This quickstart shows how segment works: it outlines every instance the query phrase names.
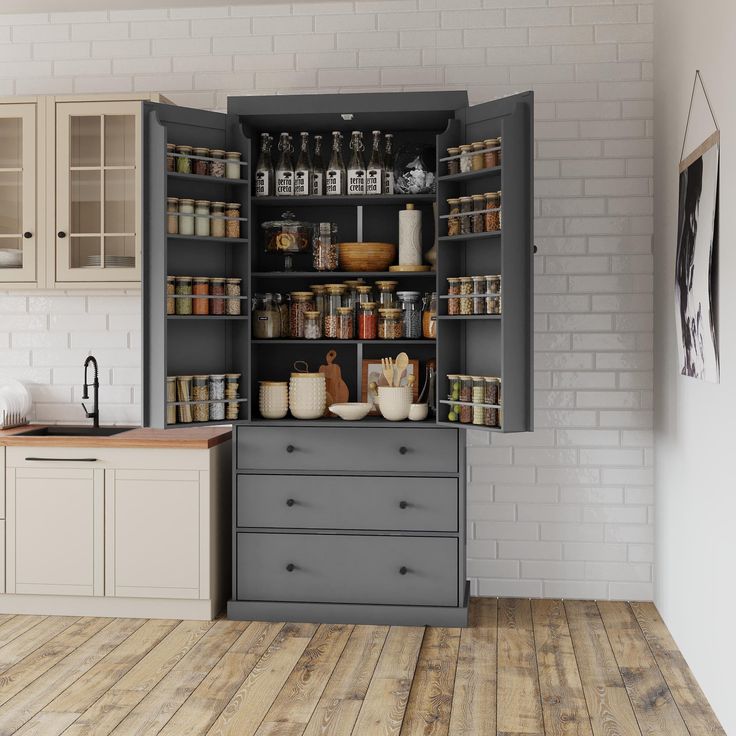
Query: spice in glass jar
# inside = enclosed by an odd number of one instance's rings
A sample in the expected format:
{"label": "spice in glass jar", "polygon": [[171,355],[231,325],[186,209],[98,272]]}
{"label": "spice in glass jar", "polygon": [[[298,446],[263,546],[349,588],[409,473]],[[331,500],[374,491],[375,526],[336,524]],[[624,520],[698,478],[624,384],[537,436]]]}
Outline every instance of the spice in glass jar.
{"label": "spice in glass jar", "polygon": [[167,197],[167,234],[178,234],[179,230],[179,199],[175,197]]}
{"label": "spice in glass jar", "polygon": [[178,423],[190,423],[193,421],[192,416],[192,386],[193,376],[177,376],[176,379],[178,410]]}
{"label": "spice in glass jar", "polygon": [[184,174],[190,174],[192,169],[191,165],[192,161],[191,157],[192,153],[192,146],[186,145],[178,145],[176,148],[176,152],[179,156],[176,156],[176,172]]}
{"label": "spice in glass jar", "polygon": [[374,301],[371,286],[367,284],[358,284],[355,289],[356,293],[355,300],[356,298],[355,309],[356,319],[359,312],[359,307],[361,303],[369,303]]}
{"label": "spice in glass jar", "polygon": [[183,198],[179,200],[179,215],[178,219],[179,223],[179,234],[189,236],[194,235],[194,199]]}
{"label": "spice in glass jar", "polygon": [[338,330],[338,309],[344,305],[344,300],[348,287],[344,284],[325,284],[326,299],[324,317],[324,327],[323,331],[326,338],[337,338]]}
{"label": "spice in glass jar", "polygon": [[379,308],[393,308],[397,307],[396,289],[398,285],[398,281],[376,281],[375,284],[378,294],[378,300]]}
{"label": "spice in glass jar", "polygon": [[231,420],[237,420],[239,417],[239,403],[236,401],[239,397],[239,385],[241,374],[237,373],[225,374],[225,398],[229,400],[226,406],[226,419]]}
{"label": "spice in glass jar", "polygon": [[484,167],[484,156],[483,154],[484,146],[483,142],[474,142],[470,145],[472,146],[471,169],[473,171],[481,171]]}
{"label": "spice in glass jar", "polygon": [[172,425],[177,423],[177,417],[176,394],[177,396],[176,380],[176,376],[167,376],[166,381],[166,421],[167,425]]}
{"label": "spice in glass jar", "polygon": [[473,414],[472,399],[473,382],[471,376],[459,375],[460,385],[460,422],[464,424],[471,423]]}
{"label": "spice in glass jar", "polygon": [[274,301],[278,309],[280,317],[280,337],[288,337],[290,330],[290,294],[273,293]]}
{"label": "spice in glass jar", "polygon": [[199,237],[210,237],[210,202],[207,200],[195,200],[195,235]]}
{"label": "spice in glass jar", "polygon": [[176,305],[176,315],[187,316],[192,314],[192,277],[183,276],[175,277]]}
{"label": "spice in glass jar", "polygon": [[460,173],[469,173],[472,169],[472,146],[469,144],[464,144],[459,146],[460,152]]}
{"label": "spice in glass jar", "polygon": [[402,314],[403,328],[403,337],[407,339],[420,339],[422,336],[422,324],[421,293],[417,291],[401,291],[397,293]]}
{"label": "spice in glass jar", "polygon": [[318,311],[309,310],[304,312],[304,339],[315,340],[321,339],[322,335],[321,324],[321,313]]}
{"label": "spice in glass jar", "polygon": [[448,314],[452,316],[460,315],[460,278],[456,277],[448,277],[448,294],[450,297],[448,300]]}
{"label": "spice in glass jar", "polygon": [[210,149],[203,147],[195,147],[192,152],[193,154],[193,173],[197,175],[204,176],[208,176],[208,158],[210,153]]}
{"label": "spice in glass jar", "polygon": [[210,278],[210,296],[215,297],[210,300],[210,313],[213,315],[224,315],[225,311],[225,303],[224,299],[225,289],[225,278]]}
{"label": "spice in glass jar", "polygon": [[436,327],[437,323],[436,319],[437,311],[437,295],[435,291],[430,294],[426,294],[424,298],[422,317],[422,336],[426,339],[436,339]]}
{"label": "spice in glass jar", "polygon": [[281,323],[279,310],[271,293],[255,295],[254,299],[254,303],[252,315],[253,331],[254,338],[259,339],[272,339],[281,337]]}
{"label": "spice in glass jar", "polygon": [[210,237],[225,237],[226,229],[226,224],[224,211],[225,209],[225,202],[216,201],[211,203],[210,208]]}
{"label": "spice in glass jar", "polygon": [[241,314],[241,285],[242,279],[238,278],[227,278],[226,280],[225,293],[227,297],[226,304],[226,313],[230,316],[236,316]]}
{"label": "spice in glass jar", "polygon": [[[500,405],[500,397],[501,379],[497,377],[484,377],[484,404],[496,406]],[[490,406],[485,406],[483,412],[483,425],[490,427],[499,427],[499,410]]]}
{"label": "spice in glass jar", "polygon": [[306,311],[315,311],[312,291],[296,291],[291,293],[290,318],[290,338],[295,339],[304,338],[304,315]]}
{"label": "spice in glass jar", "polygon": [[483,194],[477,194],[471,196],[473,207],[473,213],[471,223],[471,229],[472,233],[480,233],[484,232],[484,220],[483,211],[485,207],[485,198]]}
{"label": "spice in glass jar", "polygon": [[403,338],[403,326],[401,309],[395,308],[379,308],[378,335],[379,339],[386,340],[394,340]]}
{"label": "spice in glass jar", "polygon": [[[209,296],[209,277],[193,277],[192,293],[196,296],[205,297]],[[205,298],[193,298],[192,301],[193,314],[198,315],[209,315],[209,299]]]}
{"label": "spice in glass jar", "polygon": [[485,207],[486,211],[485,216],[485,232],[496,232],[500,230],[500,198],[498,192],[490,192],[485,194]]}
{"label": "spice in glass jar", "polygon": [[193,376],[192,388],[193,406],[193,417],[195,422],[204,422],[209,421],[209,407],[208,403],[201,403],[209,401],[209,376],[205,375]]}
{"label": "spice in glass jar", "polygon": [[315,310],[319,312],[324,318],[325,308],[325,286],[322,284],[314,284],[309,286],[309,288],[312,292],[314,296]]}
{"label": "spice in glass jar", "polygon": [[229,151],[225,153],[225,177],[231,179],[241,179],[241,165],[240,163],[241,153],[237,151]]}
{"label": "spice in glass jar", "polygon": [[[447,175],[455,175],[460,173],[460,162],[459,158],[450,158],[447,162]],[[460,153],[460,147],[450,147],[446,149],[449,157],[459,157]]]}
{"label": "spice in glass jar", "polygon": [[499,144],[499,139],[492,138],[484,140],[484,168],[494,168],[498,166],[498,153],[497,149]]}
{"label": "spice in glass jar", "polygon": [[471,296],[473,291],[473,282],[471,277],[462,277],[459,279],[460,283],[460,314],[464,316],[473,314],[473,300]]}
{"label": "spice in glass jar", "polygon": [[[449,385],[450,391],[448,395],[448,399],[455,402],[459,401],[461,388],[460,376],[456,374],[448,374],[447,378]],[[459,404],[451,404],[448,413],[448,421],[453,422],[458,422],[461,408]]]}
{"label": "spice in glass jar", "polygon": [[210,421],[217,421],[225,419],[225,406],[224,402],[225,388],[225,378],[223,374],[214,374],[209,376],[209,398],[210,402],[209,409]]}
{"label": "spice in glass jar", "polygon": [[473,207],[473,201],[471,196],[464,196],[459,198],[461,211],[460,220],[460,234],[465,235],[470,234],[472,230],[471,223]]}
{"label": "spice in glass jar", "polygon": [[472,376],[472,400],[473,404],[472,411],[472,423],[475,425],[483,426],[484,422],[484,409],[482,405],[484,401],[484,379],[480,376]]}
{"label": "spice in glass jar", "polygon": [[166,311],[167,315],[174,315],[176,310],[175,305],[176,299],[174,298],[175,292],[175,276],[167,276],[167,288]]}
{"label": "spice in glass jar", "polygon": [[338,307],[338,320],[337,339],[350,340],[354,338],[354,312],[353,307],[348,306]]}
{"label": "spice in glass jar", "polygon": [[490,275],[485,277],[486,285],[486,314],[501,314],[501,275]]}
{"label": "spice in glass jar", "polygon": [[485,302],[486,280],[484,276],[472,276],[473,298],[473,315],[480,315],[485,314]]}
{"label": "spice in glass jar", "polygon": [[313,239],[313,266],[316,271],[335,271],[338,267],[338,246],[335,238],[336,228],[333,223],[327,222],[321,222],[319,225]]}
{"label": "spice in glass jar", "polygon": [[227,203],[225,212],[226,220],[226,237],[231,238],[240,238],[240,203]]}
{"label": "spice in glass jar", "polygon": [[447,201],[449,209],[448,214],[449,216],[447,220],[448,226],[448,230],[447,232],[448,236],[455,236],[460,234],[460,198],[449,198]]}
{"label": "spice in glass jar", "polygon": [[372,340],[377,338],[377,328],[378,324],[377,313],[377,302],[360,302],[358,306],[359,307],[358,316],[358,338],[362,340]]}
{"label": "spice in glass jar", "polygon": [[175,155],[176,149],[176,145],[172,143],[167,143],[166,148],[166,168],[168,172],[174,172],[176,169],[176,159]]}
{"label": "spice in glass jar", "polygon": [[225,163],[224,161],[225,151],[220,149],[212,149],[210,152],[210,160],[208,163],[208,175],[213,177],[220,178],[224,177],[225,173]]}

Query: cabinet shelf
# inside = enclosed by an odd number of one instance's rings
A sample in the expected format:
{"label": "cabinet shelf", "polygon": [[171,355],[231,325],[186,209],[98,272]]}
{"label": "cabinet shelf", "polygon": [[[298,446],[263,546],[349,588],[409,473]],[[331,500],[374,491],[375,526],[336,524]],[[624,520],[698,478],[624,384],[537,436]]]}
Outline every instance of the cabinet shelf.
{"label": "cabinet shelf", "polygon": [[172,320],[209,320],[213,321],[228,320],[234,321],[243,320],[247,320],[249,319],[248,315],[167,315],[167,319]]}
{"label": "cabinet shelf", "polygon": [[203,242],[244,245],[249,243],[248,238],[233,238],[223,237],[201,236],[192,235],[168,234],[167,237],[169,240],[176,241]]}
{"label": "cabinet shelf", "polygon": [[437,315],[437,320],[450,321],[481,320],[495,320],[497,321],[502,319],[502,314],[485,314],[483,315]]}
{"label": "cabinet shelf", "polygon": [[439,236],[439,242],[458,242],[471,241],[494,238],[499,238],[503,232],[499,230],[499,231],[476,233],[470,233],[465,235],[447,236]]}
{"label": "cabinet shelf", "polygon": [[167,172],[168,178],[192,182],[210,183],[214,183],[231,186],[248,186],[250,182],[246,179],[234,179],[223,177],[217,177],[205,175],[191,174],[187,174],[176,172]]}
{"label": "cabinet shelf", "polygon": [[498,175],[503,171],[501,166],[490,168],[486,168],[474,171],[442,176],[438,177],[438,181],[443,182],[460,182],[464,181],[484,178]]}
{"label": "cabinet shelf", "polygon": [[412,195],[397,194],[391,195],[383,194],[381,195],[362,195],[284,196],[269,196],[253,197],[252,201],[253,205],[266,205],[271,206],[282,205],[297,206],[301,205],[310,206],[356,206],[379,205],[400,205],[408,203],[423,204],[432,204],[436,199],[436,194],[422,194]]}
{"label": "cabinet shelf", "polygon": [[251,344],[318,344],[341,345],[359,344],[366,345],[435,345],[437,341],[433,339],[398,339],[388,340],[376,339],[366,340],[352,339],[348,340],[335,338],[311,339],[298,339],[252,339]]}
{"label": "cabinet shelf", "polygon": [[273,279],[288,278],[322,278],[335,280],[335,279],[364,277],[373,278],[383,278],[387,279],[396,277],[405,278],[436,278],[437,274],[433,271],[406,272],[376,271],[372,272],[364,271],[351,272],[345,271],[320,272],[316,271],[292,271],[288,272],[270,271],[265,272],[253,272],[252,276],[255,278]]}
{"label": "cabinet shelf", "polygon": [[246,424],[253,426],[304,426],[327,427],[436,427],[435,418],[431,416],[421,421],[389,421],[380,416],[368,416],[358,421],[343,420],[337,417],[327,417],[315,420],[299,420],[290,417],[278,420],[268,420],[260,418],[256,418]]}

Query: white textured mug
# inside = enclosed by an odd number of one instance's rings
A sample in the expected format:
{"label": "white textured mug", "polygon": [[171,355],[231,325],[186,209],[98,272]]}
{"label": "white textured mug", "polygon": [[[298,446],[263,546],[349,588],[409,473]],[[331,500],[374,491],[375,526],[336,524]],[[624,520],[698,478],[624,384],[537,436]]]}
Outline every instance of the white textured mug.
{"label": "white textured mug", "polygon": [[398,387],[388,386],[378,386],[379,409],[383,417],[390,421],[402,421],[408,418],[413,396],[413,389],[409,386]]}

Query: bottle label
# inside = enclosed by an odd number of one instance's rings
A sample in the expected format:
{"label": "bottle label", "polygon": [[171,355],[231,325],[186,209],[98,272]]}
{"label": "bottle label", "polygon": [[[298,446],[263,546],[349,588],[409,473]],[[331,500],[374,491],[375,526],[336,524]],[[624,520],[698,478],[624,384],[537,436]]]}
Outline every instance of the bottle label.
{"label": "bottle label", "polygon": [[321,196],[324,195],[324,174],[321,172],[316,172],[312,174],[311,195]]}
{"label": "bottle label", "polygon": [[368,169],[366,173],[366,194],[381,194],[382,190],[383,178],[381,169]]}
{"label": "bottle label", "polygon": [[341,195],[345,192],[342,191],[342,181],[341,172],[338,170],[328,170],[326,182],[326,193],[329,195]]}
{"label": "bottle label", "polygon": [[294,173],[290,170],[276,170],[276,196],[293,195],[294,193]]}
{"label": "bottle label", "polygon": [[305,196],[309,194],[309,172],[306,170],[296,170],[294,176],[294,195]]}
{"label": "bottle label", "polygon": [[271,178],[268,170],[261,170],[256,172],[256,196],[270,196],[273,194],[271,184]]}
{"label": "bottle label", "polygon": [[384,194],[394,194],[394,181],[393,172],[387,169],[383,171],[383,180],[384,184],[383,191]]}
{"label": "bottle label", "polygon": [[366,193],[366,171],[361,169],[348,169],[347,176],[347,195],[360,195]]}

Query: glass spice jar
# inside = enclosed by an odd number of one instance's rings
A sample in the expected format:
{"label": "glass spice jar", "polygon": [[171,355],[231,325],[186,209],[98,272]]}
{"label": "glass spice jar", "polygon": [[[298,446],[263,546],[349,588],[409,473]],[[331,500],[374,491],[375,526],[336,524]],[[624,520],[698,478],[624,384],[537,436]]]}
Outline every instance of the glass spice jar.
{"label": "glass spice jar", "polygon": [[175,197],[167,197],[167,234],[178,234],[179,230],[179,199]]}
{"label": "glass spice jar", "polygon": [[176,310],[175,304],[176,300],[174,296],[176,292],[175,280],[175,276],[167,276],[166,292],[167,296],[166,301],[166,311],[167,315],[174,315]]}
{"label": "glass spice jar", "polygon": [[[500,397],[501,379],[497,377],[484,377],[484,396],[483,403],[487,405],[492,405],[496,406],[500,405]],[[485,406],[483,410],[483,426],[496,427],[500,426],[499,421],[499,410],[490,406]]]}
{"label": "glass spice jar", "polygon": [[241,278],[226,278],[225,293],[228,298],[226,300],[226,313],[230,316],[236,316],[241,314]]}
{"label": "glass spice jar", "polygon": [[471,376],[459,375],[460,385],[460,422],[464,424],[471,423],[473,414],[472,399],[473,382]]}
{"label": "glass spice jar", "polygon": [[484,218],[483,211],[485,207],[485,198],[483,194],[476,194],[471,196],[473,207],[473,213],[471,221],[471,229],[472,233],[480,233],[484,232]]}
{"label": "glass spice jar", "polygon": [[273,298],[279,312],[280,318],[280,337],[288,337],[290,330],[290,295],[288,294],[274,293]]}
{"label": "glass spice jar", "polygon": [[312,245],[313,257],[313,266],[316,271],[335,271],[338,267],[338,247],[335,236],[337,229],[333,223],[327,222],[323,222],[318,225],[317,231],[314,236]]}
{"label": "glass spice jar", "polygon": [[459,198],[461,211],[460,218],[460,235],[466,235],[471,233],[471,224],[473,205],[472,196],[464,196]]}
{"label": "glass spice jar", "polygon": [[338,307],[338,319],[337,338],[343,340],[351,340],[354,336],[354,308],[349,306]]}
{"label": "glass spice jar", "polygon": [[241,374],[236,373],[225,374],[225,397],[229,400],[226,405],[226,420],[237,420],[239,416],[240,403],[236,400],[239,399],[239,385]]}
{"label": "glass spice jar", "polygon": [[199,237],[210,237],[210,202],[207,200],[195,200],[195,235]]}
{"label": "glass spice jar", "polygon": [[[461,387],[460,376],[456,374],[448,374],[447,378],[450,390],[448,396],[448,400],[456,402],[460,400],[460,391]],[[447,420],[451,422],[456,422],[459,420],[460,410],[460,404],[452,404],[449,409]]]}
{"label": "glass spice jar", "polygon": [[436,319],[437,311],[437,295],[435,291],[430,294],[426,294],[424,298],[422,317],[422,337],[426,339],[436,339],[437,323]]}
{"label": "glass spice jar", "polygon": [[474,276],[472,279],[473,301],[473,315],[481,315],[486,313],[485,306],[486,278],[483,276]]}
{"label": "glass spice jar", "polygon": [[459,146],[460,152],[460,173],[469,173],[472,169],[472,146],[469,144],[463,144]]}
{"label": "glass spice jar", "polygon": [[498,166],[498,153],[497,149],[499,144],[499,139],[492,138],[484,140],[484,168],[494,168]]}
{"label": "glass spice jar", "polygon": [[448,314],[452,316],[460,315],[460,278],[456,277],[447,277],[448,285],[448,294],[450,297],[448,300]]}
{"label": "glass spice jar", "polygon": [[308,286],[314,296],[315,310],[319,312],[323,317],[325,312],[325,286],[322,284],[316,284]]}
{"label": "glass spice jar", "polygon": [[238,203],[227,203],[225,211],[226,221],[226,237],[231,238],[240,238],[240,209],[241,205]]}
{"label": "glass spice jar", "polygon": [[217,178],[223,178],[225,174],[225,160],[224,162],[225,151],[220,149],[212,149],[210,152],[210,161],[208,161],[208,175]]}
{"label": "glass spice jar", "polygon": [[192,152],[194,157],[193,160],[193,173],[200,176],[208,176],[208,163],[207,159],[209,159],[210,149],[205,147],[195,147]]}
{"label": "glass spice jar", "polygon": [[483,153],[484,147],[484,142],[473,142],[471,145],[472,149],[471,164],[471,171],[481,171],[484,167],[484,157]]}
{"label": "glass spice jar", "polygon": [[179,215],[178,219],[179,223],[179,234],[189,236],[194,235],[194,199],[183,198],[179,200]]}
{"label": "glass spice jar", "polygon": [[407,339],[420,339],[422,336],[422,322],[421,293],[417,291],[401,291],[397,293],[402,314],[403,328],[403,337]]}
{"label": "glass spice jar", "polygon": [[401,309],[395,308],[379,308],[378,333],[378,338],[384,340],[394,340],[403,338],[403,326]]}
{"label": "glass spice jar", "polygon": [[326,338],[337,338],[338,330],[338,309],[343,306],[343,301],[347,288],[344,284],[327,284],[325,287],[325,301],[324,324],[323,333]]}
{"label": "glass spice jar", "polygon": [[166,143],[166,168],[167,172],[174,172],[176,169],[176,159],[175,155],[176,149],[176,145],[172,143]]}
{"label": "glass spice jar", "polygon": [[225,203],[220,201],[213,201],[210,206],[210,237],[225,237],[226,232],[225,209]]}
{"label": "glass spice jar", "polygon": [[499,230],[503,230],[503,220],[502,199],[503,201],[502,195],[502,191],[497,191],[498,201],[498,206],[499,210],[498,214],[499,224]]}
{"label": "glass spice jar", "polygon": [[490,275],[485,277],[486,285],[486,314],[501,314],[501,275]]}
{"label": "glass spice jar", "polygon": [[[450,158],[447,162],[447,175],[455,175],[460,173],[460,162],[459,158]],[[446,149],[449,157],[459,157],[460,153],[460,147],[450,147]]]}
{"label": "glass spice jar", "polygon": [[209,401],[209,376],[205,375],[193,376],[192,387],[193,409],[193,418],[195,422],[204,422],[209,421],[209,405],[206,403],[200,403]]}
{"label": "glass spice jar", "polygon": [[460,283],[460,314],[464,316],[473,314],[473,301],[472,297],[473,289],[473,282],[471,277],[462,277],[459,279]]}
{"label": "glass spice jar", "polygon": [[210,300],[210,314],[215,315],[224,315],[225,311],[225,302],[224,298],[225,292],[225,278],[216,277],[210,279],[210,296],[215,297]]}
{"label": "glass spice jar", "polygon": [[191,156],[193,151],[192,146],[186,145],[179,145],[175,147],[178,155],[176,158],[176,172],[184,174],[190,174],[192,170],[192,163]]}
{"label": "glass spice jar", "polygon": [[306,311],[315,311],[314,306],[313,295],[311,291],[296,291],[291,293],[290,318],[290,338],[295,339],[304,338],[304,315]]}
{"label": "glass spice jar", "polygon": [[192,414],[192,386],[193,376],[176,376],[176,382],[177,400],[178,404],[177,409],[177,417],[179,423],[190,423],[193,421]]}
{"label": "glass spice jar", "polygon": [[500,230],[500,198],[498,192],[490,192],[485,194],[485,207],[486,211],[485,216],[485,232],[496,232]]}
{"label": "glass spice jar", "polygon": [[472,376],[472,400],[473,404],[472,411],[472,422],[474,425],[483,426],[484,422],[484,408],[482,405],[484,401],[484,379],[480,376]]}
{"label": "glass spice jar", "polygon": [[360,304],[373,302],[372,286],[367,284],[358,284],[355,289],[356,293],[355,300],[356,298],[355,310],[357,316]]}
{"label": "glass spice jar", "polygon": [[241,179],[241,167],[240,163],[241,153],[238,151],[229,151],[225,153],[225,177],[229,179]]}
{"label": "glass spice jar", "polygon": [[450,198],[446,200],[449,208],[447,222],[448,228],[447,232],[448,236],[455,236],[460,234],[460,198]]}
{"label": "glass spice jar", "polygon": [[304,339],[315,340],[321,339],[322,335],[322,327],[321,312],[314,310],[309,310],[304,312]]}
{"label": "glass spice jar", "polygon": [[176,400],[177,393],[176,380],[176,376],[167,376],[166,381],[166,421],[167,425],[172,425],[177,423],[177,411]]}
{"label": "glass spice jar", "polygon": [[377,338],[378,319],[376,302],[360,302],[358,306],[358,338],[362,340],[372,340]]}
{"label": "glass spice jar", "polygon": [[378,300],[379,308],[393,308],[397,307],[396,289],[398,285],[398,281],[385,281],[376,281],[375,284],[378,294]]}
{"label": "glass spice jar", "polygon": [[224,401],[225,391],[225,378],[224,374],[213,374],[209,376],[209,401],[210,399],[209,409],[210,421],[219,421],[225,419],[225,405]]}
{"label": "glass spice jar", "polygon": [[[196,296],[206,297],[209,296],[209,277],[193,277],[192,293]],[[192,304],[193,314],[198,315],[209,315],[209,299],[205,298],[192,298]]]}
{"label": "glass spice jar", "polygon": [[192,277],[184,276],[175,277],[176,305],[175,311],[177,315],[187,316],[192,314]]}

